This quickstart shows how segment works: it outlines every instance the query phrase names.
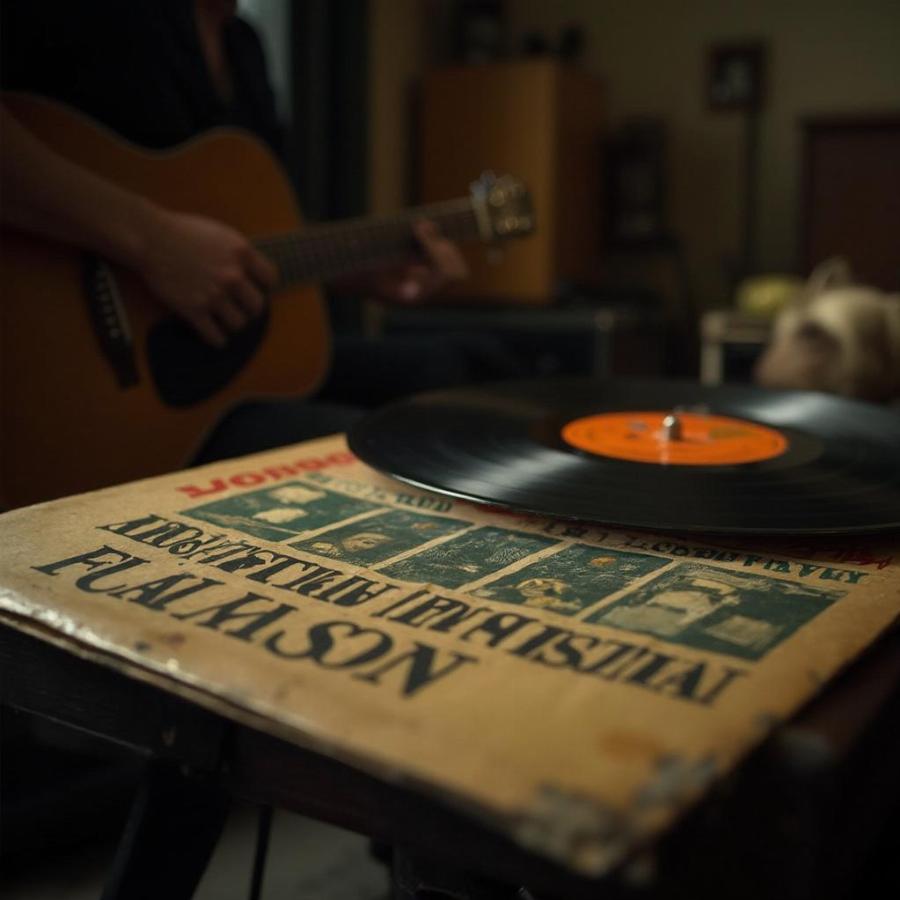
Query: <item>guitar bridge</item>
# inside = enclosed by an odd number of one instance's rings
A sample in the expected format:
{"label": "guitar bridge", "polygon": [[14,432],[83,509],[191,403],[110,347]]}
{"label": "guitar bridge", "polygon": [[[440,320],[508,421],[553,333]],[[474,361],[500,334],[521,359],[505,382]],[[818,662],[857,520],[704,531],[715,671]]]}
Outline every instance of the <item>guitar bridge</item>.
{"label": "guitar bridge", "polygon": [[85,260],[85,291],[90,319],[102,354],[111,365],[119,387],[124,388],[134,386],[139,380],[131,332],[116,280],[110,266],[98,257],[88,256]]}

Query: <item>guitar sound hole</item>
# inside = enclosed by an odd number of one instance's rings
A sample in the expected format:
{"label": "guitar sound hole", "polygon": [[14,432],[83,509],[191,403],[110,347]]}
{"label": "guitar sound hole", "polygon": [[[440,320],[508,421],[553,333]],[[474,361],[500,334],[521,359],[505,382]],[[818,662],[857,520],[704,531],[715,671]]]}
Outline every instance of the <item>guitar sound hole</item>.
{"label": "guitar sound hole", "polygon": [[222,389],[238,374],[254,355],[268,328],[269,315],[267,311],[254,319],[240,331],[230,335],[227,345],[221,349],[213,347],[203,341],[190,326],[175,318],[162,320],[149,333],[147,341],[147,355],[150,374],[160,398],[166,405],[177,408],[185,408],[206,400]]}

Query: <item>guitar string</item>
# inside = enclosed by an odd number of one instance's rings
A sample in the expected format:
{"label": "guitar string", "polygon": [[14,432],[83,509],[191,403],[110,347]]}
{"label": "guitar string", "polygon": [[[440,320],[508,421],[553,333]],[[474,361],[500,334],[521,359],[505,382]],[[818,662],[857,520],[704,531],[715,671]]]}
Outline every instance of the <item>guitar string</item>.
{"label": "guitar string", "polygon": [[295,232],[263,238],[256,243],[265,248],[278,249],[280,245],[309,244],[319,241],[326,241],[349,234],[356,235],[366,231],[380,231],[398,226],[407,228],[418,218],[445,218],[457,212],[471,212],[470,204],[464,201],[466,206],[453,208],[449,204],[432,207],[425,207],[399,216],[352,220],[327,225],[315,226],[302,232]]}
{"label": "guitar string", "polygon": [[280,268],[282,283],[316,277],[327,278],[354,268],[363,268],[370,264],[408,258],[415,245],[412,230],[413,222],[422,219],[435,220],[445,235],[453,239],[465,238],[477,234],[477,220],[470,200],[463,199],[414,209],[397,215],[372,219],[358,219],[314,227],[307,231],[267,237],[254,242],[257,247],[272,258]]}
{"label": "guitar string", "polygon": [[[411,219],[381,221],[377,223],[357,226],[351,229],[339,231],[330,229],[328,233],[301,233],[259,243],[263,250],[283,258],[313,261],[317,259],[342,256],[348,259],[380,254],[386,250],[403,248],[412,244]],[[437,217],[448,236],[462,236],[470,230],[468,214],[452,216],[445,215]]]}
{"label": "guitar string", "polygon": [[[283,247],[274,255],[282,267],[285,280],[293,280],[318,276],[324,278],[343,271],[365,268],[376,261],[385,263],[395,259],[408,258],[413,247],[408,232],[404,230],[397,234],[392,234],[382,231],[374,238],[361,237],[349,243],[338,241],[322,242],[299,249],[291,246]],[[456,233],[457,229],[448,229],[448,233]]]}
{"label": "guitar string", "polygon": [[[301,234],[311,234],[317,236],[325,236],[360,227],[377,227],[382,224],[410,222],[420,218],[431,218],[435,216],[441,216],[458,211],[468,211],[472,209],[472,202],[468,197],[450,201],[423,206],[391,215],[375,217],[357,217],[334,222],[314,225]],[[263,241],[293,240],[297,235],[297,231],[284,234],[267,236]]]}

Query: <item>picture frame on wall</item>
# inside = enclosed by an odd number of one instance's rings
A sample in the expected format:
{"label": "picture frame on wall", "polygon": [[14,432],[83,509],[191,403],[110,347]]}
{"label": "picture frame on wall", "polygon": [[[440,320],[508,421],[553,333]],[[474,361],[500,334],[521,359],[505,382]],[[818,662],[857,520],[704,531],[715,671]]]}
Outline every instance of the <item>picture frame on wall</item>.
{"label": "picture frame on wall", "polygon": [[762,107],[764,98],[764,74],[766,51],[765,44],[758,42],[728,43],[714,45],[709,49],[707,95],[709,108],[714,111],[757,110]]}

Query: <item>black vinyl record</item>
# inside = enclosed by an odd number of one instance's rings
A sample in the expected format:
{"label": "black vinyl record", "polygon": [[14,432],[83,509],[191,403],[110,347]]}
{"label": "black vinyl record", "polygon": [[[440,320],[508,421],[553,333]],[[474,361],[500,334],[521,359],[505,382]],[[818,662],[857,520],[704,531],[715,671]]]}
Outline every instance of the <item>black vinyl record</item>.
{"label": "black vinyl record", "polygon": [[896,411],[812,392],[776,392],[741,386],[708,387],[689,382],[557,378],[513,382],[422,394],[372,413],[350,431],[349,447],[365,463],[400,480],[428,490],[541,515],[623,527],[728,534],[807,534],[873,533],[900,529],[900,416]]}

